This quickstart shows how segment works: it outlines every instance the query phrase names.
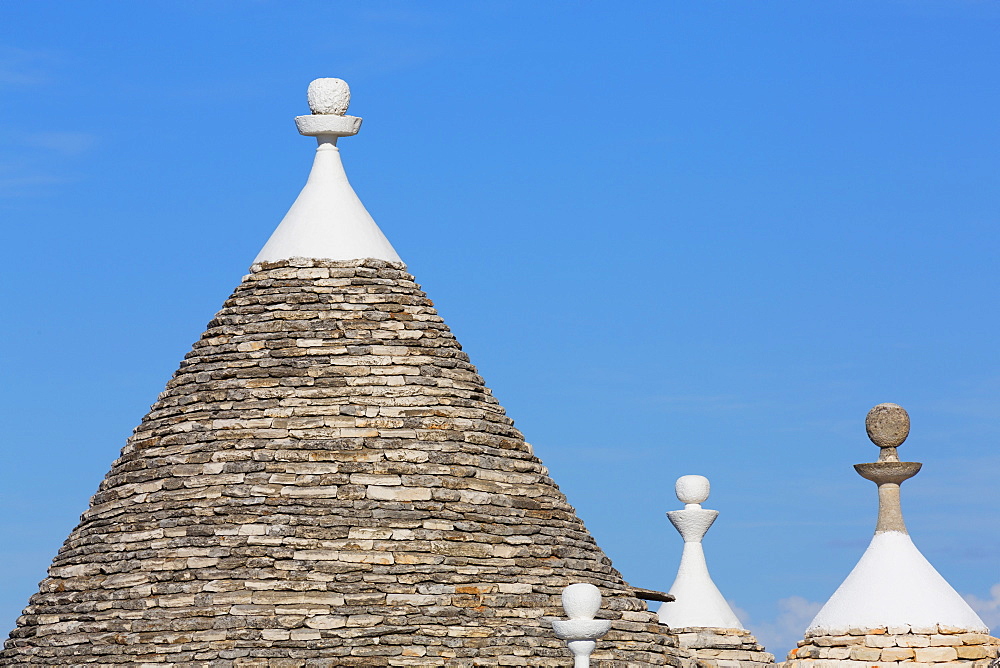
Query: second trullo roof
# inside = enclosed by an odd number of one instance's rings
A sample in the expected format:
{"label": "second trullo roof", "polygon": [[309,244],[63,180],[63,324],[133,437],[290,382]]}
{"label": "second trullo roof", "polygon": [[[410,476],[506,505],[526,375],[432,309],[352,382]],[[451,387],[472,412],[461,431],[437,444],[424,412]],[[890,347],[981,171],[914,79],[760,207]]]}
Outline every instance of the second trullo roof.
{"label": "second trullo roof", "polygon": [[477,373],[468,358],[339,172],[337,137],[355,133],[361,120],[342,115],[344,87],[328,80],[315,90],[320,113],[297,119],[302,132],[319,136],[320,146],[310,181],[257,262],[212,321],[128,442],[24,612],[0,659],[1,665],[174,664],[253,666],[508,665],[564,666],[570,654],[543,617],[561,615],[559,592],[573,581],[599,585],[614,626],[594,655],[596,665],[662,665],[675,662],[655,615],[634,597]]}
{"label": "second trullo roof", "polygon": [[852,629],[875,629],[892,627],[935,628],[940,626],[986,634],[988,628],[969,605],[935,569],[913,543],[905,524],[900,501],[900,485],[920,471],[922,464],[915,462],[900,462],[897,451],[909,435],[910,421],[907,412],[898,404],[884,403],[873,407],[866,418],[866,430],[870,438],[880,449],[879,461],[854,466],[858,473],[879,487],[879,514],[874,536],[858,563],[813,619],[806,631],[806,635],[845,635]]}

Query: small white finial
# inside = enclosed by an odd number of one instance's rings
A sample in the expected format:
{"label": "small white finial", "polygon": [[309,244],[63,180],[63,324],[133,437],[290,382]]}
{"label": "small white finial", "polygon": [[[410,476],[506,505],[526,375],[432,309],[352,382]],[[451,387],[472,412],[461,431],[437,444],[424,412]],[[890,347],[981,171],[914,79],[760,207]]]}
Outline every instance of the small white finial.
{"label": "small white finial", "polygon": [[346,82],[337,78],[320,78],[311,82],[308,88],[307,96],[312,115],[299,116],[294,120],[301,135],[315,136],[320,143],[329,143],[336,146],[337,137],[352,136],[358,133],[362,122],[361,118],[345,114],[350,102],[350,89]]}
{"label": "small white finial", "polygon": [[709,573],[702,543],[703,538],[718,516],[718,511],[702,508],[700,504],[709,498],[710,484],[706,477],[699,475],[686,475],[676,479],[675,490],[678,500],[685,504],[685,509],[667,512],[667,516],[684,541],[680,564],[674,582],[669,591],[676,599],[672,602],[664,602],[658,611],[660,622],[674,628],[699,627],[742,629],[740,623],[727,602],[712,580]]}
{"label": "small white finial", "polygon": [[565,587],[561,595],[561,600],[566,616],[573,620],[582,619],[593,619],[600,607],[602,598],[599,590],[595,585],[587,583],[576,583]]}
{"label": "small white finial", "polygon": [[710,492],[710,482],[706,477],[699,475],[686,475],[678,478],[675,484],[675,492],[679,501],[686,504],[700,504],[708,499]]}
{"label": "small white finial", "polygon": [[342,260],[371,258],[397,262],[402,261],[360,200],[348,181],[337,145],[338,138],[357,134],[362,122],[361,118],[344,114],[350,99],[350,92],[346,83],[339,79],[327,78],[314,80],[309,87],[308,96],[313,113],[296,117],[295,121],[300,134],[317,138],[317,147],[312,169],[302,191],[256,258],[255,263],[279,261],[297,257],[331,260]]}
{"label": "small white finial", "polygon": [[309,106],[312,114],[343,116],[350,105],[350,88],[344,80],[337,78],[318,78],[311,82],[308,87],[307,96]]}
{"label": "small white finial", "polygon": [[574,668],[587,668],[590,664],[590,657],[596,646],[596,640],[606,634],[612,625],[610,620],[593,619],[600,608],[602,598],[598,587],[588,583],[574,583],[564,588],[561,597],[562,605],[569,620],[553,620],[552,625],[557,637],[567,641],[568,648],[574,654]]}

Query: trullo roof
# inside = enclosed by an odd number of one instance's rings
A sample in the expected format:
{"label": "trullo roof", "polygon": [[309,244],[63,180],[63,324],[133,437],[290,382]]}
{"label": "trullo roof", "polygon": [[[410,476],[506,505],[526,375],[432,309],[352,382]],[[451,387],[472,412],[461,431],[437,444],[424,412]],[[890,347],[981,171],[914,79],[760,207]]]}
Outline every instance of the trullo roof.
{"label": "trullo roof", "polygon": [[[571,654],[543,616],[561,616],[560,588],[577,581],[600,586],[613,627],[594,655],[596,665],[662,665],[673,661],[662,627],[613,568],[402,263],[385,259],[387,244],[344,178],[333,192],[312,192],[278,251],[264,253],[214,318],[123,449],[13,631],[0,660],[2,665],[181,664],[214,666],[565,665]],[[337,137],[355,133],[361,120],[322,111],[299,121],[300,130],[319,138],[318,179],[327,177]],[[345,230],[313,228],[340,225],[339,206],[347,207],[354,251],[343,257],[334,245]]]}
{"label": "trullo roof", "polygon": [[910,426],[909,414],[898,404],[884,403],[873,407],[866,418],[866,430],[872,442],[880,447],[878,462],[855,465],[856,472],[879,485],[879,512],[874,536],[857,565],[821,609],[806,630],[806,636],[845,635],[852,629],[872,629],[909,626],[915,629],[946,627],[980,633],[987,633],[987,627],[969,605],[934,568],[915,546],[907,531],[900,504],[900,485],[920,471],[922,463],[899,461],[897,449],[907,438]]}

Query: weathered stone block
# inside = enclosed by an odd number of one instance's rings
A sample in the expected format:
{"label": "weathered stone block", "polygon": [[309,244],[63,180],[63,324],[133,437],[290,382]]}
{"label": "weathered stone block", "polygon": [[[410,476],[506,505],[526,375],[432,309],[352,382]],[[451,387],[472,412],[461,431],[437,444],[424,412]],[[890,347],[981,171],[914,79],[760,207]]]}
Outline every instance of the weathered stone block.
{"label": "weathered stone block", "polygon": [[851,650],[850,646],[835,646],[828,649],[827,658],[837,660],[844,660],[849,659]]}
{"label": "weathered stone block", "polygon": [[897,637],[897,645],[905,647],[926,647],[930,645],[930,637],[927,635],[908,634]]}
{"label": "weathered stone block", "polygon": [[899,647],[887,647],[882,650],[881,657],[881,661],[901,661],[914,659],[915,654],[915,650],[911,648]]}
{"label": "weathered stone block", "polygon": [[367,488],[366,495],[368,499],[407,502],[418,501],[426,501],[431,499],[432,495],[431,489],[415,487],[394,487],[371,485]]}
{"label": "weathered stone block", "polygon": [[306,626],[312,629],[323,630],[342,628],[347,625],[347,617],[340,615],[318,615],[307,618],[304,622]]}
{"label": "weathered stone block", "polygon": [[422,606],[434,604],[438,600],[436,595],[414,594],[386,594],[386,605],[399,605]]}
{"label": "weathered stone block", "polygon": [[942,624],[938,624],[938,633],[943,634],[960,634],[964,633],[969,630],[964,628],[958,627],[954,627]]}
{"label": "weathered stone block", "polygon": [[955,647],[933,646],[928,647],[919,647],[915,649],[915,659],[919,662],[927,662],[931,663],[938,662],[954,661],[959,657]]}
{"label": "weathered stone block", "polygon": [[882,648],[897,646],[897,640],[895,636],[887,635],[866,635],[864,638],[864,644],[869,647]]}
{"label": "weathered stone block", "polygon": [[991,657],[991,651],[990,653],[984,645],[968,645],[956,647],[957,657],[959,659],[973,660],[976,659],[983,659]]}
{"label": "weathered stone block", "polygon": [[861,661],[880,661],[882,650],[879,648],[861,645],[855,645],[850,648],[850,652],[849,656],[850,660]]}
{"label": "weathered stone block", "polygon": [[928,636],[939,633],[937,624],[932,626],[911,626],[911,633],[915,635],[923,635]]}

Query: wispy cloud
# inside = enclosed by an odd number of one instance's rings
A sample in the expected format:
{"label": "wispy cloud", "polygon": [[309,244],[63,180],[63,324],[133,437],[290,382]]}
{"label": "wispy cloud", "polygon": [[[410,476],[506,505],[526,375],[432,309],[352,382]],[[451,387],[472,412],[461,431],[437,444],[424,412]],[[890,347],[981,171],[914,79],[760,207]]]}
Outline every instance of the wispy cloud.
{"label": "wispy cloud", "polygon": [[19,196],[28,195],[50,186],[65,182],[66,180],[55,175],[35,171],[20,165],[9,165],[0,163],[0,197]]}
{"label": "wispy cloud", "polygon": [[964,596],[965,599],[987,626],[994,630],[1000,625],[1000,582],[992,586],[989,591],[989,598],[981,598],[973,594],[968,594]]}
{"label": "wispy cloud", "polygon": [[747,627],[751,615],[746,610],[738,606],[734,600],[726,600],[730,607],[730,608],[742,624]]}
{"label": "wispy cloud", "polygon": [[93,149],[99,142],[99,138],[91,133],[76,131],[60,131],[56,132],[0,132],[0,197],[17,197],[44,194],[51,186],[75,180],[72,174],[78,158]]}
{"label": "wispy cloud", "polygon": [[746,627],[750,629],[757,639],[767,650],[775,655],[776,661],[783,661],[788,652],[796,646],[797,642],[803,638],[804,631],[822,606],[822,603],[810,601],[800,596],[791,596],[777,601],[777,615],[773,620],[756,622],[743,610],[733,606],[734,611]]}
{"label": "wispy cloud", "polygon": [[52,54],[42,51],[35,51],[0,45],[0,88],[23,86],[39,85],[46,82],[48,78],[47,73],[48,63],[52,61]]}
{"label": "wispy cloud", "polygon": [[24,145],[47,150],[67,155],[78,155],[86,152],[97,144],[97,136],[93,134],[84,132],[67,132],[44,132],[32,133],[23,135],[21,140]]}
{"label": "wispy cloud", "polygon": [[643,404],[654,406],[670,412],[696,412],[735,411],[758,407],[756,403],[746,401],[740,397],[723,395],[691,395],[657,396],[642,397]]}
{"label": "wispy cloud", "polygon": [[606,462],[612,459],[619,462],[626,461],[647,461],[656,454],[653,449],[632,447],[628,448],[603,447],[599,446],[579,446],[574,449],[574,455],[576,459],[585,461]]}
{"label": "wispy cloud", "polygon": [[433,25],[440,21],[438,17],[428,11],[418,10],[413,6],[386,8],[376,8],[360,6],[357,12],[357,16],[366,21],[379,24],[400,24],[413,27],[424,27]]}

